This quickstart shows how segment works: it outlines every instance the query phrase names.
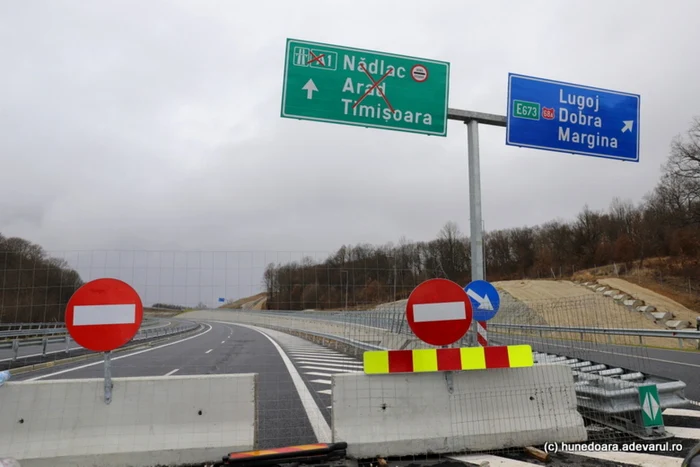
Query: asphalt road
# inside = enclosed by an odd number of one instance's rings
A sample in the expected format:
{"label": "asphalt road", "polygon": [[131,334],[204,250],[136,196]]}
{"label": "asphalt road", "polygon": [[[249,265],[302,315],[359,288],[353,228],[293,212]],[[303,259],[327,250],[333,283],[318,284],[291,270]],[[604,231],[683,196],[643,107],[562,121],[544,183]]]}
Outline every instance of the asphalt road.
{"label": "asphalt road", "polygon": [[[330,380],[333,373],[362,370],[359,361],[293,336],[266,329],[261,332],[250,327],[229,323],[207,322],[202,330],[194,334],[178,336],[133,350],[114,354],[112,360],[113,377],[138,376],[163,376],[176,374],[191,375],[226,373],[259,373],[258,393],[259,447],[264,448],[317,442],[314,432],[321,424],[317,418],[313,426],[310,420],[314,413],[321,413],[327,428],[331,423],[331,390]],[[102,358],[96,356],[92,359],[17,376],[16,380],[46,380],[72,378],[103,377]],[[581,465],[610,466],[621,464],[599,460],[589,463],[579,456],[558,455],[561,462],[555,465]],[[300,393],[306,391],[310,393],[316,408],[303,406]],[[553,348],[541,350],[560,354],[562,349]],[[605,349],[582,349],[588,351],[605,351]],[[617,357],[633,360],[630,356],[621,355]],[[278,347],[284,351],[285,359],[280,355]],[[594,358],[583,355],[579,358]],[[538,345],[547,343],[532,342]]]}
{"label": "asphalt road", "polygon": [[[312,428],[290,375],[278,351],[270,341],[260,332],[241,326],[213,322],[205,325],[205,329],[193,336],[174,338],[167,342],[112,356],[112,377],[142,376],[189,375],[244,373],[258,373],[259,427],[259,447],[264,448],[282,445],[316,443]],[[104,369],[101,357],[20,376],[15,380],[41,380],[103,377]]]}
{"label": "asphalt road", "polygon": [[[85,349],[71,339],[68,343],[64,342],[48,343],[45,356],[42,352],[42,344],[19,347],[18,352],[17,359],[13,361],[14,351],[11,349],[0,349],[0,369],[10,369],[41,362],[55,360],[69,357],[83,352]],[[141,329],[150,331],[170,327],[176,327],[182,324],[182,321],[159,319],[154,318],[149,320]]]}

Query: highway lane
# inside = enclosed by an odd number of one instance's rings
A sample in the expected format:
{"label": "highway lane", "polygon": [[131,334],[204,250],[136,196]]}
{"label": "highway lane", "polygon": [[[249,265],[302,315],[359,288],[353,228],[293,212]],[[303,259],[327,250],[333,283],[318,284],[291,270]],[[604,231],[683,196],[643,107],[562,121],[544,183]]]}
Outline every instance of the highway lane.
{"label": "highway lane", "polygon": [[[207,324],[207,329],[188,338],[172,339],[167,343],[140,350],[114,355],[112,361],[112,374],[114,378],[132,376],[163,376],[250,373],[258,373],[259,446],[263,448],[283,445],[313,443],[317,440],[291,376],[276,347],[260,332],[244,327],[230,324],[212,322]],[[76,363],[61,367],[18,376],[17,380],[42,380],[104,377],[102,360],[98,357],[92,361]]]}

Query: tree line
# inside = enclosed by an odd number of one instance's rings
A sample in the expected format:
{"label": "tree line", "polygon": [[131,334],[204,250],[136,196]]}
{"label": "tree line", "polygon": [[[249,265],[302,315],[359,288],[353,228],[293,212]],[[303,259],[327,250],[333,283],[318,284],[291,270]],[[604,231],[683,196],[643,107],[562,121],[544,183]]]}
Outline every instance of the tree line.
{"label": "tree line", "polygon": [[71,296],[83,283],[78,273],[70,267],[64,260],[48,256],[42,247],[21,238],[15,237],[6,238],[0,234],[0,324],[24,322],[63,322],[66,305]]}
{"label": "tree line", "polygon": [[[700,135],[700,118],[695,118],[687,133],[674,138],[658,185],[638,204],[615,198],[607,210],[597,211],[585,206],[572,221],[553,221],[534,227],[522,227],[492,231],[484,234],[484,252],[487,280],[497,280],[570,276],[576,271],[615,262],[630,267],[634,264],[642,268],[647,258],[666,256],[683,258],[682,267],[673,273],[687,277],[700,277]],[[322,309],[352,307],[406,298],[417,284],[429,278],[443,277],[465,285],[471,278],[470,241],[454,222],[447,222],[434,240],[426,242],[411,242],[403,238],[397,244],[344,246],[324,261],[316,262],[309,258],[285,264],[268,264],[262,281],[268,294],[267,309]]]}

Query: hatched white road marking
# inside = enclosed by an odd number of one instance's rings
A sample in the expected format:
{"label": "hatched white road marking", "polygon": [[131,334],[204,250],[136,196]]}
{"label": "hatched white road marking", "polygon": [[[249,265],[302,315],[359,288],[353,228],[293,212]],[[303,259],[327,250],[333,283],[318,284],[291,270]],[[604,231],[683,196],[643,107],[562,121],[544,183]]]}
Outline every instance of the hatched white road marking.
{"label": "hatched white road marking", "polygon": [[341,369],[337,368],[333,368],[316,366],[304,365],[305,366],[301,366],[301,368],[313,370],[332,371],[340,372],[351,373],[359,372],[359,370]]}
{"label": "hatched white road marking", "polygon": [[316,391],[322,394],[328,394],[328,395],[332,394],[332,390],[329,389],[325,390]]}
{"label": "hatched white road marking", "polygon": [[312,380],[309,382],[314,383],[323,384],[327,385],[331,385],[333,381],[329,380],[322,379],[318,379],[316,380]]}
{"label": "hatched white road marking", "polygon": [[332,374],[330,373],[311,372],[310,372],[306,372],[303,374],[314,376],[326,377],[328,378],[332,376]]}
{"label": "hatched white road marking", "polygon": [[165,376],[169,376],[172,375],[178,371],[179,371],[179,369],[175,369],[165,374]]}
{"label": "hatched white road marking", "polygon": [[298,363],[303,364],[322,365],[334,368],[349,369],[355,368],[358,369],[362,369],[364,365],[360,364],[342,363],[337,363],[325,361],[299,360]]}

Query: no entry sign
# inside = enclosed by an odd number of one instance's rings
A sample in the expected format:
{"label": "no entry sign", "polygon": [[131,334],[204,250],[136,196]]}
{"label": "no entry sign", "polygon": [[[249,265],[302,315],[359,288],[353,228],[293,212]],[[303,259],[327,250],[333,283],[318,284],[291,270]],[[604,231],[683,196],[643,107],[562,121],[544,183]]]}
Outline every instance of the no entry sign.
{"label": "no entry sign", "polygon": [[414,289],[409,297],[406,308],[406,315],[409,326],[417,337],[429,344],[437,346],[449,345],[461,339],[467,333],[472,321],[472,308],[470,300],[463,288],[454,282],[444,279],[430,279],[420,284]]}
{"label": "no entry sign", "polygon": [[82,347],[98,352],[106,352],[119,348],[131,340],[137,332],[142,322],[143,314],[143,308],[141,300],[137,292],[128,284],[120,280],[109,278],[100,278],[87,283],[78,289],[69,300],[66,310],[65,317],[66,326],[72,338]]}

